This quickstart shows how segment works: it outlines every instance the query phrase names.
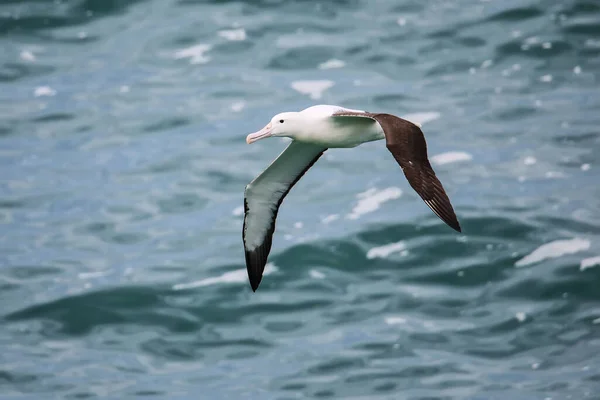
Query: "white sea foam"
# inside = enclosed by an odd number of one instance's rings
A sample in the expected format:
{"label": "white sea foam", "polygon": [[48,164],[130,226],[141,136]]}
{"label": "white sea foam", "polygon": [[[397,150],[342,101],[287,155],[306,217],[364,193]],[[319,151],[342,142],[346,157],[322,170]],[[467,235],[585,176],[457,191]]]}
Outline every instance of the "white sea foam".
{"label": "white sea foam", "polygon": [[39,86],[41,87],[36,87],[34,91],[34,96],[36,97],[49,96],[53,96],[57,93],[56,92],[55,90],[48,86]]}
{"label": "white sea foam", "polygon": [[321,222],[325,224],[328,224],[338,219],[339,219],[339,214],[331,214],[321,219]]}
{"label": "white sea foam", "polygon": [[232,215],[236,216],[240,216],[244,214],[244,207],[242,206],[238,206],[232,211]]}
{"label": "white sea foam", "polygon": [[451,151],[435,155],[431,157],[431,162],[438,165],[442,165],[452,163],[472,160],[472,155],[468,153],[459,151]]}
{"label": "white sea foam", "polygon": [[357,205],[353,209],[351,213],[347,215],[347,218],[352,219],[356,219],[365,214],[375,211],[384,203],[390,200],[399,198],[402,194],[402,189],[395,187],[390,187],[380,190],[372,188],[357,195],[358,201]]}
{"label": "white sea foam", "polygon": [[424,124],[435,120],[440,118],[441,114],[438,112],[432,111],[434,112],[424,112],[406,114],[401,117],[421,127]]}
{"label": "white sea foam", "polygon": [[572,254],[589,249],[590,245],[590,241],[586,239],[574,238],[575,239],[562,240],[558,240],[542,245],[529,254],[519,260],[515,264],[516,267],[523,267],[551,258],[557,258],[565,255]]}
{"label": "white sea foam", "polygon": [[[228,272],[216,277],[207,278],[188,283],[177,284],[173,286],[173,290],[181,290],[220,284],[242,283],[247,281],[248,278],[246,269],[240,269]],[[278,269],[271,263],[267,263],[263,275],[267,275],[276,271]]]}
{"label": "white sea foam", "polygon": [[244,101],[236,101],[230,105],[230,109],[235,112],[239,112],[243,110],[245,108],[246,104]]}
{"label": "white sea foam", "polygon": [[407,322],[406,318],[401,317],[397,316],[387,316],[389,317],[385,317],[385,323],[389,325],[405,324]]}
{"label": "white sea foam", "polygon": [[402,251],[406,249],[405,241],[401,241],[399,242],[393,243],[377,247],[370,249],[367,253],[367,258],[369,259],[380,258],[384,258],[390,255],[390,254]]}
{"label": "white sea foam", "polygon": [[342,68],[345,66],[345,62],[341,60],[335,59],[330,59],[320,64],[319,65],[319,69],[325,70],[328,69]]}
{"label": "white sea foam", "polygon": [[231,41],[242,41],[246,39],[247,35],[246,36],[246,31],[242,28],[237,28],[239,29],[223,30],[219,31],[218,34],[219,36]]}
{"label": "white sea foam", "polygon": [[586,258],[580,261],[580,270],[583,271],[590,268],[598,266],[600,266],[600,256]]}
{"label": "white sea foam", "polygon": [[22,51],[21,51],[19,56],[21,60],[25,61],[32,62],[36,61],[36,57],[33,52],[32,52],[28,50],[24,50]]}
{"label": "white sea foam", "polygon": [[213,46],[206,44],[199,44],[190,47],[178,50],[174,54],[174,59],[190,59],[190,64],[202,64],[207,63],[210,59],[206,54]]}
{"label": "white sea foam", "polygon": [[334,85],[334,82],[330,80],[304,80],[302,81],[295,81],[291,83],[291,87],[295,90],[302,94],[309,95],[311,99],[316,100],[321,98],[324,91],[330,88]]}
{"label": "white sea foam", "polygon": [[309,271],[309,276],[314,279],[325,279],[326,275],[323,273],[314,269]]}

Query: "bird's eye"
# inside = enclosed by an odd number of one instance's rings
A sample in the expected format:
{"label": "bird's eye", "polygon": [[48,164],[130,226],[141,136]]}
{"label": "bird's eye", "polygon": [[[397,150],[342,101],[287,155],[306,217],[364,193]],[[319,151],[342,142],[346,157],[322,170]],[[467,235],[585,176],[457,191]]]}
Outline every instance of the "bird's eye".
{"label": "bird's eye", "polygon": [[284,120],[282,119],[278,122],[283,123],[284,123]]}

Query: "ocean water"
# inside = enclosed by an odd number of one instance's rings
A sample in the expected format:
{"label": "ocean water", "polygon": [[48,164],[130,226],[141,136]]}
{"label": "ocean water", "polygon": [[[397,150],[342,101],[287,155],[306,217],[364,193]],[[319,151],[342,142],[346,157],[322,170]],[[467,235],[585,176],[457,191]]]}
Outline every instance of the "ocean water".
{"label": "ocean water", "polygon": [[[0,5],[0,399],[106,398],[205,399],[600,399],[600,3],[592,0],[337,0],[333,1],[226,0],[1,0]],[[322,103],[392,113],[423,124],[432,162],[453,203],[464,232],[459,235],[443,224],[414,193],[382,141],[349,150],[329,150],[293,189],[281,207],[270,262],[260,288],[253,294],[247,280],[241,236],[244,188],[287,144],[277,138],[247,145],[244,136],[264,126],[274,114]]]}

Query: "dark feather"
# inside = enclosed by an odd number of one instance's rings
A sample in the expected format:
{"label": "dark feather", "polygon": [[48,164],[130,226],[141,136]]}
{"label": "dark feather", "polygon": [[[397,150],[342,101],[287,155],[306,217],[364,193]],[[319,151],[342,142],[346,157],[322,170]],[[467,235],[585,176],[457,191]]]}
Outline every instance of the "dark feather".
{"label": "dark feather", "polygon": [[371,118],[379,123],[383,130],[386,138],[386,146],[401,167],[410,185],[419,195],[436,215],[456,231],[461,232],[461,228],[450,201],[441,183],[437,177],[428,159],[427,148],[425,138],[421,129],[413,123],[390,114],[386,114],[346,112],[335,113],[334,116],[350,116]]}

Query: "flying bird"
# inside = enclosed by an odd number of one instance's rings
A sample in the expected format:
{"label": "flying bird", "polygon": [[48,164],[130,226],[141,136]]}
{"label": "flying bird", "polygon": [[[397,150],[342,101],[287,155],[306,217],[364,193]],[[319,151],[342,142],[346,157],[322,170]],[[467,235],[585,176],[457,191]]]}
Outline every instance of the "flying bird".
{"label": "flying bird", "polygon": [[275,115],[264,128],[247,136],[246,140],[248,144],[270,137],[287,137],[293,139],[287,148],[258,176],[245,187],[243,237],[248,276],[253,292],[259,287],[271,247],[277,214],[282,201],[295,184],[328,148],[352,148],[366,142],[385,139],[387,148],[400,166],[409,183],[434,213],[449,226],[461,233],[461,228],[450,201],[428,160],[426,141],[421,130],[417,125],[391,114],[375,113],[329,105],[316,105],[298,112],[286,112]]}

